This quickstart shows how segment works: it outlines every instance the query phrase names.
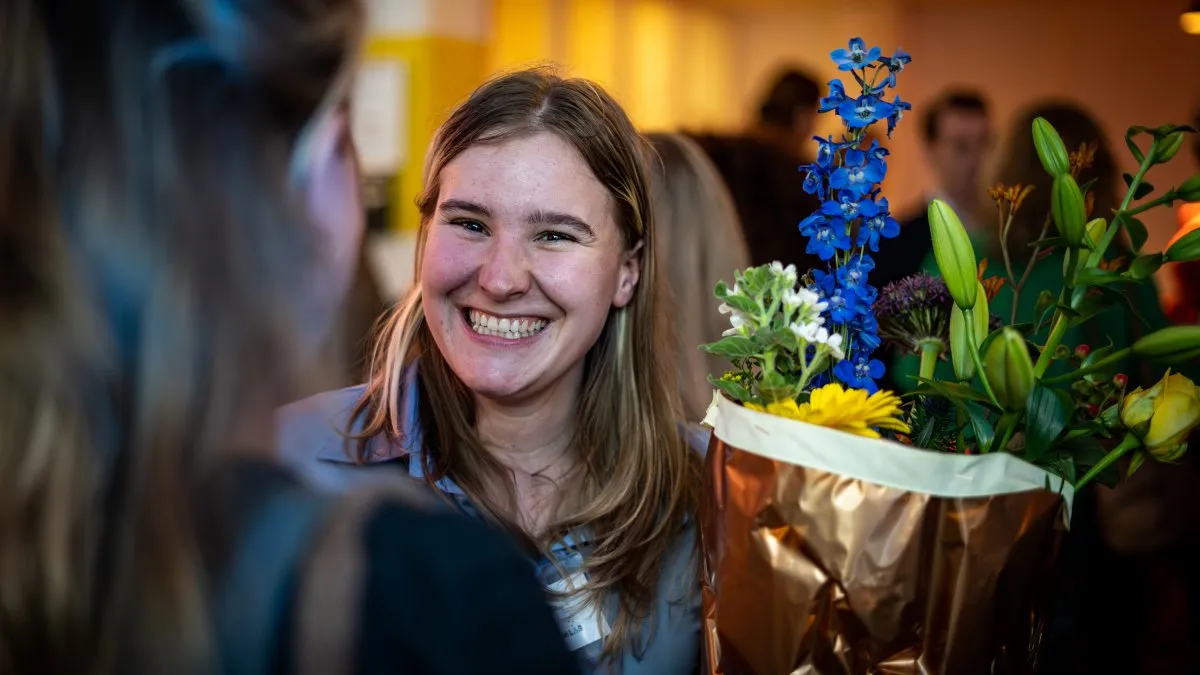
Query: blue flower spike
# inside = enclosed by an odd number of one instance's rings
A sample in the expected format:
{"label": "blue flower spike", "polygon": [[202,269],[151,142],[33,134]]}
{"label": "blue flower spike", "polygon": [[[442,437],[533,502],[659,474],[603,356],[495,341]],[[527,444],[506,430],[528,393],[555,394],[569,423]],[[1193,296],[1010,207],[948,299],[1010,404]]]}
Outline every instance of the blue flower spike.
{"label": "blue flower spike", "polygon": [[876,140],[866,141],[869,130],[876,124],[885,123],[888,139],[911,105],[888,91],[896,88],[898,76],[913,59],[900,48],[887,57],[878,46],[869,47],[861,37],[850,39],[847,48],[833,50],[830,57],[841,71],[850,73],[859,90],[848,93],[841,78],[828,81],[829,94],[820,99],[819,113],[833,113],[842,121],[843,134],[813,138],[817,145],[814,162],[799,168],[804,172],[803,190],[820,198],[822,206],[798,225],[808,240],[806,251],[826,262],[826,269],[813,269],[806,285],[828,304],[824,314],[829,329],[841,333],[848,357],[813,381],[814,385],[835,380],[849,387],[878,391],[877,381],[885,375],[884,365],[871,354],[882,345],[873,306],[880,293],[868,281],[883,241],[899,236],[900,226],[891,214],[888,200],[880,195],[880,185],[886,176],[889,151]]}

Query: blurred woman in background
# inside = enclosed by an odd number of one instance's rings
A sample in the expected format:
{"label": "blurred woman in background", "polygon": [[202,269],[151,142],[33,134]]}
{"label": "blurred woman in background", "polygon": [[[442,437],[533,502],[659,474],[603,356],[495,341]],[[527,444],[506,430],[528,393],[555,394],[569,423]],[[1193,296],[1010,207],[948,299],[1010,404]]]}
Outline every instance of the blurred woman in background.
{"label": "blurred woman in background", "polygon": [[652,206],[660,237],[659,266],[664,271],[675,311],[671,314],[675,343],[675,359],[686,420],[694,423],[702,419],[712,399],[713,387],[706,381],[709,374],[719,377],[730,365],[721,358],[706,354],[699,349],[700,345],[718,340],[729,326],[728,317],[721,315],[712,291],[721,279],[732,283],[735,271],[749,267],[749,256],[736,211],[723,180],[700,146],[682,134],[654,133],[647,136],[655,152],[649,163]]}
{"label": "blurred woman in background", "polygon": [[0,673],[162,674],[572,672],[573,667],[526,563],[503,538],[463,518],[412,509],[388,498],[330,510],[268,461],[273,443],[272,411],[319,374],[311,367],[351,277],[363,224],[356,158],[348,129],[347,94],[362,36],[362,9],[352,0],[158,0],[154,2],[7,0],[0,5],[0,506]]}
{"label": "blurred woman in background", "polygon": [[593,83],[534,70],[507,74],[480,87],[443,123],[427,156],[416,264],[418,283],[390,317],[382,332],[368,383],[302,400],[281,411],[280,453],[317,485],[338,491],[402,470],[448,503],[522,541],[557,609],[562,631],[586,671],[636,675],[691,675],[699,658],[700,604],[695,522],[700,486],[700,460],[681,437],[672,345],[664,324],[673,317],[662,303],[657,231],[645,165],[647,146],[617,102]]}

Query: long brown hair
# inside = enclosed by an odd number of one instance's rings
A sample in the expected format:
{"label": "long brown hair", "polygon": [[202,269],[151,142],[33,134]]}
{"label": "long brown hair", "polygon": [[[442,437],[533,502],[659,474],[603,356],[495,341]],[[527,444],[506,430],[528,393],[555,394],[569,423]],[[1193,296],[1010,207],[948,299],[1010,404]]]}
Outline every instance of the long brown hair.
{"label": "long brown hair", "polygon": [[308,131],[333,103],[355,55],[362,15],[356,1],[159,0],[155,2],[7,0],[0,4],[0,419],[0,672],[121,673],[199,673],[213,666],[207,607],[207,575],[198,553],[192,489],[196,477],[231,443],[249,408],[263,410],[290,395],[308,351],[297,337],[312,320],[303,289],[320,250],[297,191]]}
{"label": "long brown hair", "polygon": [[647,136],[657,156],[650,159],[652,204],[661,245],[658,249],[660,269],[664,270],[674,306],[683,310],[673,314],[674,353],[686,418],[690,421],[700,421],[712,399],[712,387],[706,379],[710,373],[719,377],[730,366],[726,360],[701,352],[700,345],[718,340],[728,325],[728,319],[719,313],[712,291],[720,280],[732,278],[735,271],[749,266],[749,255],[739,219],[731,197],[718,171],[699,146],[685,135],[671,133],[654,133]]}
{"label": "long brown hair", "polygon": [[[699,462],[677,432],[678,407],[658,271],[656,238],[645,167],[646,146],[619,105],[599,87],[585,80],[561,78],[540,68],[501,76],[480,87],[453,113],[439,131],[427,157],[416,263],[418,280],[429,226],[436,208],[442,168],[471,146],[542,132],[555,133],[577,149],[599,181],[608,190],[627,248],[642,241],[641,275],[632,300],[625,308],[611,310],[603,333],[588,354],[574,440],[584,471],[579,507],[556,518],[543,540],[530,542],[544,550],[570,529],[588,528],[594,549],[585,563],[592,600],[609,591],[619,594],[620,609],[604,651],[611,657],[632,638],[635,619],[646,616],[652,606],[662,560],[698,504]],[[369,385],[353,416],[364,419],[363,439],[380,434],[401,436],[402,370],[416,361],[422,387],[426,472],[431,482],[449,475],[489,518],[517,533],[512,475],[484,448],[476,433],[473,398],[439,352],[426,325],[418,283],[385,323],[373,360]],[[506,486],[506,501],[491,497],[496,484]],[[360,440],[359,457],[366,451]]]}

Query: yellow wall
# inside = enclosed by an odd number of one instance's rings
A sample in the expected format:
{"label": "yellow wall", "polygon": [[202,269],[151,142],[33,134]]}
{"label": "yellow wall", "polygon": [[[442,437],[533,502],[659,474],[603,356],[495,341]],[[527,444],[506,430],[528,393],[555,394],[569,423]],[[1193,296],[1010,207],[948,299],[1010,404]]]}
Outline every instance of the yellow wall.
{"label": "yellow wall", "polygon": [[612,93],[642,130],[707,129],[731,129],[738,121],[741,112],[731,104],[733,88],[733,27],[728,17],[719,11],[668,0],[493,0],[493,34],[488,46],[487,67],[489,74],[527,66],[555,63],[568,73],[597,81]]}
{"label": "yellow wall", "polygon": [[409,71],[407,134],[409,152],[393,187],[393,227],[416,230],[420,216],[414,204],[421,190],[424,155],[436,130],[453,107],[468,95],[480,82],[484,74],[486,47],[481,43],[447,37],[431,36],[389,38],[385,36],[372,38],[367,45],[366,59],[393,60],[404,62]]}

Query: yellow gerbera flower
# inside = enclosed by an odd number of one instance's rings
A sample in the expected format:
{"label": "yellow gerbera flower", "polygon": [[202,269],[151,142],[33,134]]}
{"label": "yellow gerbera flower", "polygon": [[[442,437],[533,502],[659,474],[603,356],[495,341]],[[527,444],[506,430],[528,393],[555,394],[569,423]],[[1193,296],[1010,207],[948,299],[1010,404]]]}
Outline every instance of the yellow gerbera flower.
{"label": "yellow gerbera flower", "polygon": [[798,404],[792,399],[771,403],[764,407],[751,403],[745,405],[750,409],[812,424],[836,429],[851,434],[873,438],[881,438],[877,429],[884,429],[906,434],[911,433],[908,425],[901,419],[900,398],[890,391],[880,391],[868,396],[864,389],[845,389],[839,384],[834,383],[813,391],[808,403]]}

